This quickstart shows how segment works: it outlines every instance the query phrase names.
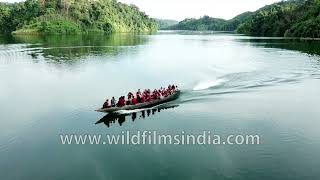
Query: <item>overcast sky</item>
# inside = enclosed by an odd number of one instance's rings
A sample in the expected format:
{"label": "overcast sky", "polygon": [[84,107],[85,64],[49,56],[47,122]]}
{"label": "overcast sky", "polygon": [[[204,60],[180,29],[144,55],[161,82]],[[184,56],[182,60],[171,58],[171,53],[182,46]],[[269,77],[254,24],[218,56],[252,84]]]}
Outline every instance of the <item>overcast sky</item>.
{"label": "overcast sky", "polygon": [[[156,18],[169,19],[182,20],[186,18],[198,18],[204,15],[208,15],[212,17],[220,18],[229,19],[243,12],[250,11],[254,11],[265,5],[280,1],[281,0],[118,0],[128,4],[134,4],[147,14],[152,17]],[[0,0],[2,2],[16,2],[22,0]]]}

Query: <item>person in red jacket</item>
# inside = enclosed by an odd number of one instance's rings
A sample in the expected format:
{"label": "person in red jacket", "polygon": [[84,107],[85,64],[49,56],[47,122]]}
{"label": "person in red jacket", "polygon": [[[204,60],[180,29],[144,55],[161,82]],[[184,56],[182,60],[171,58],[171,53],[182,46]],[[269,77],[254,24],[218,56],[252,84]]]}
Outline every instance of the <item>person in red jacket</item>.
{"label": "person in red jacket", "polygon": [[125,97],[123,96],[122,95],[119,99],[117,106],[120,107],[126,106],[125,105]]}
{"label": "person in red jacket", "polygon": [[129,92],[128,95],[128,99],[132,99],[133,95],[133,93]]}
{"label": "person in red jacket", "polygon": [[122,96],[121,100],[122,98],[121,106],[125,106],[126,102],[125,100],[125,96]]}
{"label": "person in red jacket", "polygon": [[137,98],[133,98],[132,100],[132,104],[135,105],[137,104]]}
{"label": "person in red jacket", "polygon": [[141,103],[144,103],[145,101],[145,96],[142,96],[141,99]]}

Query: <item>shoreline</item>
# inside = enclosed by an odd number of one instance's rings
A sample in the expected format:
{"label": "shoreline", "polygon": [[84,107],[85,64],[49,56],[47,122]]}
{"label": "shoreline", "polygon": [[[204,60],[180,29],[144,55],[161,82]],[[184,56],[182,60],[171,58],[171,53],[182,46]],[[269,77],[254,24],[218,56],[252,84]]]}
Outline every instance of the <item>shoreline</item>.
{"label": "shoreline", "polygon": [[56,35],[63,36],[68,36],[87,35],[94,34],[105,35],[126,34],[136,34],[147,35],[151,35],[159,33],[174,32],[193,32],[203,34],[207,33],[208,34],[222,33],[221,34],[225,33],[238,35],[246,37],[250,37],[252,39],[267,39],[282,40],[280,39],[287,40],[293,40],[314,41],[320,41],[320,38],[302,37],[280,37],[256,36],[252,36],[244,34],[233,32],[235,31],[203,31],[183,30],[162,30],[146,32],[117,32],[107,33],[100,31],[89,31],[72,34],[65,34],[61,33],[49,34],[32,31],[16,32],[20,30],[18,30],[8,34],[0,34],[0,36],[4,37],[5,36],[54,36],[58,36]]}

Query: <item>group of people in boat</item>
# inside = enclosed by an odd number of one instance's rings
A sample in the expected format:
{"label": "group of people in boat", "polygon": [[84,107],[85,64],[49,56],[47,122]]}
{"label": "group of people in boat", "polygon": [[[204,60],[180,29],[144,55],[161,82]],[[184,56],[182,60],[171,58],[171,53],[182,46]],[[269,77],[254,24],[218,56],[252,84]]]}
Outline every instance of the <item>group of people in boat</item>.
{"label": "group of people in boat", "polygon": [[142,93],[139,88],[138,91],[134,94],[130,92],[128,93],[127,98],[124,96],[119,97],[118,102],[113,96],[111,100],[107,99],[104,103],[102,108],[105,109],[105,108],[118,107],[122,107],[126,105],[135,105],[140,103],[151,102],[155,100],[161,99],[165,97],[169,96],[175,93],[178,89],[179,88],[175,85],[170,85],[166,88],[161,87],[160,89],[154,89],[151,93],[151,90],[149,89],[145,89]]}

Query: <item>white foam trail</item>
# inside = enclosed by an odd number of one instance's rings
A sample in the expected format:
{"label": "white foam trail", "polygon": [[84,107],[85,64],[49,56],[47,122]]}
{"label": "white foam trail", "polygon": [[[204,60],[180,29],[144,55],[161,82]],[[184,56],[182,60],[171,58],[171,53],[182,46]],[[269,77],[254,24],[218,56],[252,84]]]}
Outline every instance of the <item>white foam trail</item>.
{"label": "white foam trail", "polygon": [[157,107],[161,106],[161,104],[150,108],[135,109],[131,110],[122,110],[116,111],[116,113],[121,114],[129,114],[141,112],[146,110],[153,109]]}
{"label": "white foam trail", "polygon": [[148,108],[137,109],[129,110],[122,110],[116,111],[116,113],[121,114],[123,115],[128,114],[136,113],[148,110],[156,109],[157,108],[166,107],[167,103],[163,103],[165,104],[161,104]]}
{"label": "white foam trail", "polygon": [[124,115],[127,114],[137,113],[143,111],[148,110],[146,109],[136,109],[132,110],[122,110],[116,111],[116,113]]}
{"label": "white foam trail", "polygon": [[213,87],[218,86],[227,81],[224,79],[219,79],[217,80],[209,80],[201,82],[194,87],[193,90],[196,91],[203,90]]}

